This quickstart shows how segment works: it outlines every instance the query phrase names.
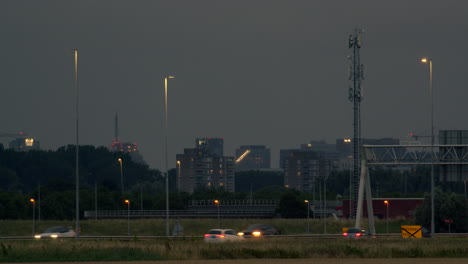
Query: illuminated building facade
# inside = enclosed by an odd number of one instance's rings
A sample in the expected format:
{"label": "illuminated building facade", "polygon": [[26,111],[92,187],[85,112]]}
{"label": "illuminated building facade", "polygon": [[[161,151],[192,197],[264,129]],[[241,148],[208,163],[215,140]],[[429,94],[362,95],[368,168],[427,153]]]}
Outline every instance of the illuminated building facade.
{"label": "illuminated building facade", "polygon": [[134,152],[138,152],[137,144],[136,143],[124,142],[117,141],[113,141],[113,142],[111,146],[111,150],[115,152],[127,152],[129,153]]}
{"label": "illuminated building facade", "polygon": [[236,170],[240,171],[241,170],[252,170],[269,168],[271,167],[270,156],[271,156],[270,151],[266,146],[262,145],[243,145],[238,149],[236,149]]}
{"label": "illuminated building facade", "polygon": [[184,149],[184,154],[176,154],[176,162],[177,176],[176,180],[178,190],[181,191],[191,193],[198,189],[207,189],[211,188],[220,189],[224,189],[230,192],[234,192],[235,182],[234,163],[235,165],[234,157],[229,157],[218,155],[223,153],[222,147],[223,145],[223,139],[196,138],[196,148]]}
{"label": "illuminated building facade", "polygon": [[9,148],[14,150],[16,151],[20,151],[39,150],[40,148],[40,142],[37,140],[33,138],[27,137],[21,137],[15,139],[9,143]]}

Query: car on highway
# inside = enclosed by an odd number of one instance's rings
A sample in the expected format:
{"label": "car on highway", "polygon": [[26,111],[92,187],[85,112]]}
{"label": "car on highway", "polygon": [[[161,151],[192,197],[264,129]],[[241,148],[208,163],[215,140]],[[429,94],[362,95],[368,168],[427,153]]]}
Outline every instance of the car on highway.
{"label": "car on highway", "polygon": [[204,236],[204,241],[210,243],[231,242],[241,241],[245,238],[237,235],[235,230],[231,229],[212,229],[205,233]]}
{"label": "car on highway", "polygon": [[355,239],[361,238],[368,237],[368,235],[364,229],[360,228],[349,228],[342,233],[342,234],[344,238]]}
{"label": "car on highway", "polygon": [[75,237],[76,233],[72,228],[64,226],[53,226],[55,227],[50,227],[48,228],[43,232],[34,236],[37,239],[50,238],[54,239],[59,238],[68,238]]}
{"label": "car on highway", "polygon": [[239,236],[243,236],[245,238],[261,237],[274,235],[278,235],[280,234],[279,230],[268,224],[251,224],[247,229],[242,231],[238,233]]}

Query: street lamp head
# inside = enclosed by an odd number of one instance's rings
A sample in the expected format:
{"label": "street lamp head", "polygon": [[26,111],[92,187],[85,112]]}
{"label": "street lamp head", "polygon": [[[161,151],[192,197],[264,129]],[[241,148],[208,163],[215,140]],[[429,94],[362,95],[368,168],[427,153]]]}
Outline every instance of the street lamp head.
{"label": "street lamp head", "polygon": [[309,203],[309,200],[304,200],[305,203]]}
{"label": "street lamp head", "polygon": [[166,78],[171,79],[175,79],[175,76],[169,76]]}
{"label": "street lamp head", "polygon": [[386,201],[385,199],[384,204],[388,205],[389,203],[387,199]]}
{"label": "street lamp head", "polygon": [[118,158],[118,162],[122,163],[122,159],[120,158]]}
{"label": "street lamp head", "polygon": [[421,59],[421,62],[424,63],[432,62],[432,59],[428,58],[425,58],[425,57]]}
{"label": "street lamp head", "polygon": [[126,204],[130,204],[130,202],[127,198],[125,201]]}
{"label": "street lamp head", "polygon": [[178,160],[177,159],[177,164],[180,165],[182,163]]}
{"label": "street lamp head", "polygon": [[215,205],[216,204],[219,204],[219,200],[214,200]]}
{"label": "street lamp head", "polygon": [[30,201],[31,203],[35,203],[35,199],[31,198]]}

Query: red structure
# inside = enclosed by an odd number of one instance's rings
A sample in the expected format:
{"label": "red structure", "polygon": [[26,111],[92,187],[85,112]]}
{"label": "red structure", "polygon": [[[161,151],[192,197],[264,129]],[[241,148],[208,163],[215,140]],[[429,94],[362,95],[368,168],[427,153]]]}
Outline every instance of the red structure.
{"label": "red structure", "polygon": [[[387,218],[387,205],[388,207],[388,218],[394,218],[399,217],[414,218],[416,209],[418,207],[423,205],[424,199],[422,198],[373,198],[372,201],[374,216],[383,219]],[[350,214],[350,200],[342,200],[342,207],[343,217],[349,218]],[[363,217],[367,217],[367,203],[364,199],[363,213]],[[387,201],[387,203],[384,202]]]}

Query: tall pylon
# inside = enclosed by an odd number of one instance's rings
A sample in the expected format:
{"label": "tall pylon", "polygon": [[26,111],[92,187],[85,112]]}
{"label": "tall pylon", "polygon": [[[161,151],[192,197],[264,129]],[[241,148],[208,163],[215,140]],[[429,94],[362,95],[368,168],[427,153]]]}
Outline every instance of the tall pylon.
{"label": "tall pylon", "polygon": [[352,171],[350,174],[350,218],[355,219],[356,215],[358,192],[360,173],[360,158],[361,136],[361,108],[360,104],[362,99],[362,95],[361,93],[362,89],[361,84],[364,79],[363,70],[363,66],[360,59],[360,51],[362,44],[362,36],[363,30],[356,28],[354,33],[349,36],[349,43],[348,47],[350,51],[349,62],[350,62],[349,69],[349,99],[353,104],[353,110],[354,114],[353,119],[353,162]]}

